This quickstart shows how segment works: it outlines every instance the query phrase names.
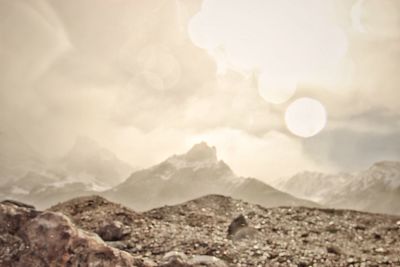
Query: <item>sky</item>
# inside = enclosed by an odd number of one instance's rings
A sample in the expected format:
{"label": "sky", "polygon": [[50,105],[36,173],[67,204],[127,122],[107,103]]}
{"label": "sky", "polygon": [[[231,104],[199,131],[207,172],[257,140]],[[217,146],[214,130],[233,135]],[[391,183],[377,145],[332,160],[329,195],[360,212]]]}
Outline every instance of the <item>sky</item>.
{"label": "sky", "polygon": [[[239,175],[256,177],[266,181],[305,170],[331,172],[361,170],[380,160],[400,160],[400,0],[301,0],[297,1],[283,0],[150,0],[142,1],[120,0],[85,0],[75,1],[53,0],[1,0],[0,5],[0,131],[14,131],[37,152],[47,158],[60,157],[70,149],[78,136],[88,136],[113,152],[120,158],[138,168],[150,166],[173,154],[183,153],[197,142],[205,141],[217,148],[219,158],[227,162]],[[299,99],[314,100],[318,107],[302,103],[299,111],[294,104]]]}

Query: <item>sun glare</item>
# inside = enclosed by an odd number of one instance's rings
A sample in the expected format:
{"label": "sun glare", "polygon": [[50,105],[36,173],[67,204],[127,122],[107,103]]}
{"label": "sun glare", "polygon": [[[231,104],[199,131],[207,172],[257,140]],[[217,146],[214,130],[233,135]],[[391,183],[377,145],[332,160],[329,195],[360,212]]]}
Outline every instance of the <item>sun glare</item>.
{"label": "sun glare", "polygon": [[237,0],[233,1],[223,0],[204,0],[201,11],[191,19],[188,29],[191,40],[198,46],[209,51],[211,55],[215,49],[224,49],[227,55],[227,59],[231,65],[241,70],[257,70],[270,69],[275,73],[279,72],[283,75],[305,73],[312,71],[322,66],[337,64],[343,57],[347,50],[347,39],[342,30],[337,26],[332,14],[334,10],[332,1],[319,1],[315,0],[297,1],[282,0],[278,1],[250,0]]}
{"label": "sun glare", "polygon": [[264,100],[270,103],[277,104],[281,104],[289,100],[294,94],[296,90],[296,82],[295,78],[287,76],[282,77],[282,76],[270,74],[269,72],[262,72],[258,79],[258,88],[260,96],[262,96]]}
{"label": "sun glare", "polygon": [[[226,65],[241,72],[260,73],[257,81],[259,94],[266,102],[274,104],[281,104],[289,100],[295,93],[298,83],[316,84],[320,81],[321,71],[335,69],[342,63],[346,55],[348,47],[347,36],[340,27],[335,14],[335,8],[333,0],[301,0],[297,1],[283,0],[278,1],[258,0],[204,0],[200,12],[195,15],[190,22],[188,27],[189,35],[193,43],[199,47],[204,49],[222,65],[215,52],[223,50],[225,55]],[[298,122],[290,121],[289,128],[293,128],[295,133],[301,136],[311,136],[318,132],[325,122],[325,112],[323,108],[319,108],[315,105],[308,108],[299,109],[307,113],[311,109],[316,108],[310,120],[305,118]],[[303,121],[307,124],[302,127],[297,125]],[[315,81],[309,81],[310,77],[318,77]],[[291,108],[298,108],[296,103]]]}
{"label": "sun glare", "polygon": [[318,101],[314,99],[310,98],[299,98],[290,104],[286,111],[285,118],[285,122],[289,131],[298,136],[306,138],[311,137],[317,134],[325,127],[327,119],[326,111],[323,105]]}

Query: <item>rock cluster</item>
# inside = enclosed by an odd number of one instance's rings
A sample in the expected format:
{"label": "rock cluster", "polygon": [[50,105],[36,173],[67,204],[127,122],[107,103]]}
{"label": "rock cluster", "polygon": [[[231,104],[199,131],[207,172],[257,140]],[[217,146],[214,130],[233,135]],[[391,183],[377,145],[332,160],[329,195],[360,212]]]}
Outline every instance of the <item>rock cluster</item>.
{"label": "rock cluster", "polygon": [[97,235],[86,232],[78,228],[72,223],[68,217],[60,213],[48,212],[40,212],[35,210],[30,206],[10,201],[5,201],[0,203],[0,266],[30,267],[55,266],[127,266],[149,266],[139,259],[136,259],[128,253],[111,247],[106,245]]}
{"label": "rock cluster", "polygon": [[[41,258],[49,264],[66,259],[74,260],[80,257],[86,262],[108,259],[118,265],[109,265],[109,261],[96,266],[141,266],[182,267],[268,266],[400,266],[400,217],[351,211],[296,207],[265,208],[227,197],[215,195],[210,195],[175,206],[166,206],[142,213],[138,213],[98,197],[79,198],[58,205],[43,213],[35,211],[32,207],[7,203],[1,203],[0,218],[0,264]],[[36,253],[29,254],[29,251],[26,240],[35,247]],[[105,243],[87,230],[96,233],[109,241]],[[5,232],[3,220],[11,222]],[[83,239],[85,246],[77,246],[79,238]],[[80,266],[91,266],[83,262]],[[48,266],[48,265],[28,265],[26,266]],[[19,247],[26,251],[21,254]],[[41,233],[40,238],[33,233]],[[72,223],[66,216],[70,218],[77,226]]]}

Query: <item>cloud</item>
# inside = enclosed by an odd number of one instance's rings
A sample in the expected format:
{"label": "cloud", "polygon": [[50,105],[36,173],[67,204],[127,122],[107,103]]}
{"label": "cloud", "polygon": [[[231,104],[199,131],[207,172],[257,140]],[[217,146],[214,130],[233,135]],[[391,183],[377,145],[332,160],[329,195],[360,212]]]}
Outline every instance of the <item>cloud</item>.
{"label": "cloud", "polygon": [[205,0],[199,13],[194,16],[189,25],[189,30],[192,40],[198,45],[211,51],[220,48],[225,51],[230,63],[240,68],[257,69],[266,69],[280,73],[290,71],[298,74],[302,72],[329,64],[341,59],[346,52],[347,44],[346,37],[334,21],[333,12],[333,1],[326,1],[322,2],[313,0],[292,2],[284,0],[277,2],[272,1],[252,0],[219,1]]}
{"label": "cloud", "polygon": [[400,36],[400,4],[398,1],[388,0],[358,0],[353,6],[351,11],[353,28],[362,34],[368,35],[373,38],[394,39],[398,39]]}
{"label": "cloud", "polygon": [[[350,14],[351,4],[338,2],[342,6],[341,17],[334,18],[347,34],[348,52],[336,68],[323,68],[306,76],[299,82],[297,91],[290,101],[302,96],[315,97],[325,105],[328,113],[328,128],[319,136],[303,141],[289,134],[284,124],[284,112],[289,102],[273,106],[263,100],[257,88],[257,73],[247,73],[229,64],[222,64],[224,57],[220,50],[212,53],[195,45],[188,34],[189,21],[200,9],[199,1],[133,1],[125,0],[109,1],[95,0],[71,1],[55,0],[23,1],[3,0],[0,4],[0,124],[17,130],[32,147],[51,157],[60,155],[69,149],[77,135],[90,136],[135,166],[148,166],[172,154],[187,149],[187,141],[203,137],[221,150],[221,158],[226,158],[238,173],[268,179],[272,176],[286,175],[301,169],[318,169],[329,165],[346,166],[339,156],[329,156],[337,139],[346,136],[355,141],[357,134],[369,141],[387,137],[392,143],[398,134],[399,92],[400,78],[398,74],[400,55],[399,41],[393,36],[360,33],[352,29]],[[389,148],[364,141],[362,147],[354,146],[354,157],[363,157],[362,152],[375,153],[368,160],[397,156]],[[244,57],[259,61],[258,52],[265,48],[269,55],[281,55],[287,50],[277,51],[281,40],[274,40],[274,46],[263,39],[254,50],[246,49]],[[288,26],[311,19],[303,16],[309,11],[296,4],[287,8],[296,19],[292,21],[287,17],[277,18],[277,22],[289,21]],[[251,11],[265,5],[272,5],[271,13],[281,7],[273,1],[238,1],[245,10]],[[256,33],[280,34],[267,26],[255,27]],[[247,23],[237,28],[231,27],[229,34],[245,34]],[[212,18],[221,18],[220,23],[224,23],[225,13],[217,10]],[[234,26],[249,18],[246,14],[237,20]],[[225,1],[212,2],[217,5],[231,4]],[[320,1],[310,1],[322,8]],[[317,15],[330,13],[330,8]],[[351,161],[354,166],[359,166],[359,162]],[[325,156],[320,157],[319,147]],[[293,67],[299,67],[297,59]]]}
{"label": "cloud", "polygon": [[343,128],[336,128],[324,132],[317,136],[312,140],[304,140],[304,151],[306,155],[311,156],[318,155],[318,163],[330,163],[335,170],[348,171],[355,171],[367,168],[375,162],[385,160],[398,160],[400,157],[400,145],[399,141],[400,131],[393,131],[385,133],[379,132],[365,132]]}

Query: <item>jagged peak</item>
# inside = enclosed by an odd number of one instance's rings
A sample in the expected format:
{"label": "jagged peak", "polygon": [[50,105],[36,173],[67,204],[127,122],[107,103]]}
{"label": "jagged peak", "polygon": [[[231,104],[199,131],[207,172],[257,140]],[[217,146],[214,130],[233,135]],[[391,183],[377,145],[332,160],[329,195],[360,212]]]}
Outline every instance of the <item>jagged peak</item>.
{"label": "jagged peak", "polygon": [[217,152],[215,147],[214,146],[210,146],[205,142],[204,141],[194,145],[186,154],[182,155],[186,160],[191,161],[199,161],[210,160],[216,162],[217,162]]}

